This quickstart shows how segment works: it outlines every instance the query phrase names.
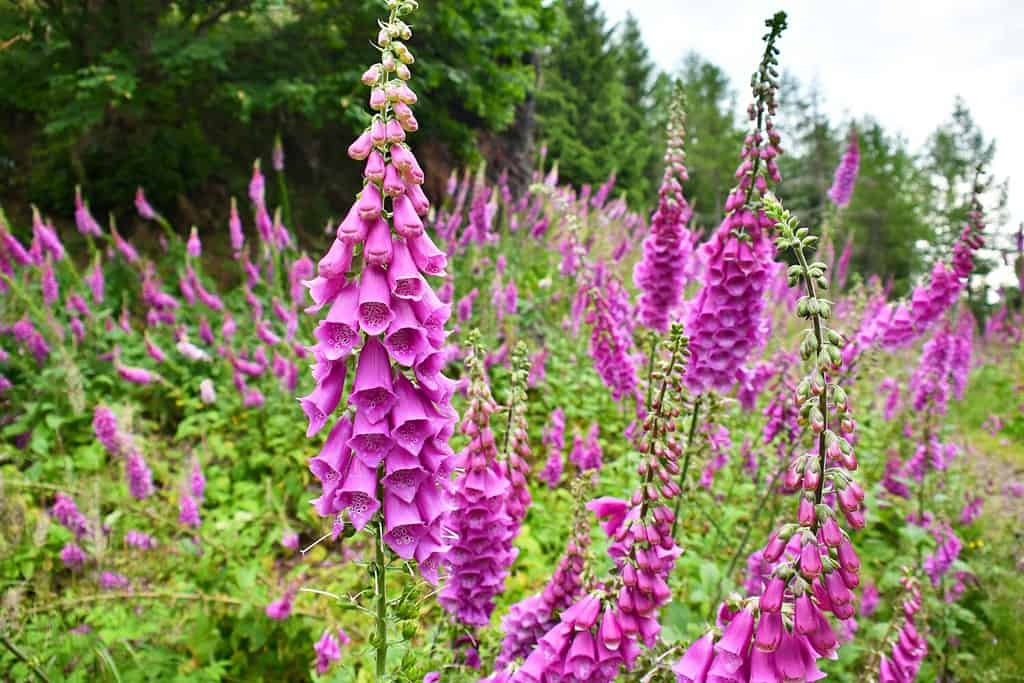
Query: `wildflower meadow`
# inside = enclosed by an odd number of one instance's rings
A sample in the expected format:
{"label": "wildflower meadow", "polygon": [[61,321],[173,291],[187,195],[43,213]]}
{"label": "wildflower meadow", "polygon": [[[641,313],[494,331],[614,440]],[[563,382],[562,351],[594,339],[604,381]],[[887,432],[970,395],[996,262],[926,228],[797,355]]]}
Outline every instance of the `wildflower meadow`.
{"label": "wildflower meadow", "polygon": [[[37,145],[31,172],[0,186],[0,681],[275,681],[755,683],[1024,680],[1024,311],[1024,237],[1005,221],[1005,191],[983,153],[964,160],[940,192],[924,193],[925,168],[868,120],[843,121],[825,145],[787,114],[787,28],[800,17],[778,12],[733,29],[734,40],[759,50],[735,123],[707,115],[719,98],[691,77],[643,76],[643,96],[627,95],[639,76],[605,87],[629,105],[610,113],[594,89],[593,112],[565,104],[594,85],[571,83],[569,62],[629,52],[571,41],[596,14],[589,3],[367,1],[333,4],[168,2],[142,52],[163,75],[150,91],[120,71],[130,51],[78,70],[74,89],[51,74],[45,125],[20,145]],[[0,51],[0,82],[17,71],[28,89],[38,60],[80,49],[74,22],[91,20],[49,2],[0,14],[0,28],[31,19]],[[243,65],[284,47],[244,37],[299,21],[322,45],[333,76],[266,86]],[[148,104],[177,75],[215,102],[250,108],[230,125],[205,109],[213,133],[176,124],[143,145],[137,138]],[[2,95],[0,112],[29,131],[29,106]],[[544,32],[564,36],[533,62],[519,57]],[[304,126],[342,106],[320,144]],[[195,175],[208,163],[208,195],[173,174]],[[246,136],[263,151],[254,162],[231,151]],[[542,134],[516,135],[522,116],[536,116]],[[1013,281],[993,288],[989,276],[1001,267]],[[291,35],[296,63],[312,49]],[[648,133],[603,140],[605,129]],[[159,158],[132,167],[130,154]]]}

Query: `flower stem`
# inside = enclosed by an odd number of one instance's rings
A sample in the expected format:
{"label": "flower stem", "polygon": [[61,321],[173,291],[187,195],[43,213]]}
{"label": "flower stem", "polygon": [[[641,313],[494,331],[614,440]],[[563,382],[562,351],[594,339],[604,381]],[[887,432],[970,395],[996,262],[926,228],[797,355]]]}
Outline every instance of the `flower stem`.
{"label": "flower stem", "polygon": [[[824,388],[819,397],[819,408],[824,423],[818,436],[818,456],[820,477],[816,488],[814,501],[815,507],[822,502],[827,461],[826,456],[826,435],[829,429],[828,394],[828,377],[826,373],[826,368],[822,367],[819,353],[815,353],[814,358],[815,367],[820,371],[824,382]],[[805,283],[809,299],[817,300],[817,292],[804,251],[804,247],[800,246],[793,249],[802,270],[802,276]],[[820,312],[811,316],[813,327],[813,331],[819,351],[824,348],[824,339]],[[810,530],[816,533],[818,526],[818,519],[816,515]]]}
{"label": "flower stem", "polygon": [[31,659],[4,634],[0,634],[0,642],[18,659],[25,663],[40,680],[46,683],[50,683],[50,679],[35,662]]}
{"label": "flower stem", "polygon": [[698,396],[694,404],[689,427],[686,446],[686,453],[678,481],[680,493],[676,500],[674,508],[674,516],[671,533],[673,538],[675,538],[678,525],[680,508],[683,496],[682,493],[691,460],[693,449],[693,443],[703,398],[703,396]]}
{"label": "flower stem", "polygon": [[658,336],[652,333],[650,347],[648,363],[647,383],[647,387],[645,407],[648,413],[651,408],[651,404],[653,388],[653,383],[652,379],[658,342]]}
{"label": "flower stem", "polygon": [[381,518],[380,526],[375,535],[375,558],[372,566],[375,574],[376,588],[376,636],[375,640],[376,654],[376,680],[380,682],[385,680],[388,644],[387,639],[387,618],[388,614],[385,554],[383,539],[383,518]]}

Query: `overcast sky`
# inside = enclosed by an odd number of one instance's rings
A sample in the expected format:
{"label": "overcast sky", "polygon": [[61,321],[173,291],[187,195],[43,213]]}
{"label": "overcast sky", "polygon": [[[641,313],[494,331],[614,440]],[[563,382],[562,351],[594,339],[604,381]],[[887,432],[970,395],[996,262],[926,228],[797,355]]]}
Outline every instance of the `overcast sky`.
{"label": "overcast sky", "polygon": [[1024,218],[1024,33],[1024,0],[963,0],[867,0],[840,3],[809,0],[717,0],[713,3],[676,0],[599,0],[610,22],[620,22],[629,10],[637,18],[653,58],[661,69],[673,69],[691,49],[724,69],[739,92],[739,102],[744,108],[749,100],[749,78],[761,55],[764,19],[779,9],[787,11],[789,27],[780,40],[781,66],[803,82],[818,81],[824,100],[824,108],[836,121],[871,113],[890,131],[902,134],[916,150],[936,127],[949,118],[956,94],[964,97],[975,120],[987,137],[997,139],[997,155],[993,171],[999,178],[1010,177],[1010,221],[1014,227]]}

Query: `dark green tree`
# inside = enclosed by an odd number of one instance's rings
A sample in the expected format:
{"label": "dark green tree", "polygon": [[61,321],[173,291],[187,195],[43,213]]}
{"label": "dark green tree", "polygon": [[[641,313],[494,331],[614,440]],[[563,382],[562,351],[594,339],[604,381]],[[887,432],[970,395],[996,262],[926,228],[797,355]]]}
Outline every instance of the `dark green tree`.
{"label": "dark green tree", "polygon": [[617,140],[626,126],[624,107],[625,90],[619,76],[619,65],[612,39],[613,33],[597,3],[584,0],[568,0],[561,5],[560,23],[551,47],[544,56],[537,96],[538,139],[548,146],[549,158],[558,159],[561,178],[576,185],[602,183],[619,165],[618,155],[614,152]]}
{"label": "dark green tree", "polygon": [[686,115],[686,133],[685,148],[690,179],[684,186],[684,192],[694,209],[694,226],[704,229],[717,227],[722,218],[725,199],[735,183],[734,173],[740,162],[739,158],[744,134],[735,115],[737,99],[723,70],[693,52],[686,56],[676,72],[682,86]]}
{"label": "dark green tree", "polygon": [[[0,36],[24,35],[0,52],[0,156],[7,156],[21,187],[8,188],[53,209],[67,207],[74,183],[83,183],[99,216],[110,208],[127,206],[137,184],[146,185],[152,200],[171,214],[199,198],[222,214],[228,192],[239,193],[252,158],[268,154],[275,133],[283,137],[291,178],[306,186],[308,196],[336,207],[359,180],[343,157],[346,145],[368,117],[358,76],[377,54],[370,44],[383,4],[377,0],[146,0],[74,3],[43,0],[36,2],[0,3]],[[548,11],[540,0],[451,0],[420,14],[415,27],[416,88],[423,98],[416,117],[431,133],[425,154],[457,165],[475,156],[475,133],[507,126],[536,77],[530,56],[549,34]],[[32,155],[19,153],[22,138],[31,140]]]}

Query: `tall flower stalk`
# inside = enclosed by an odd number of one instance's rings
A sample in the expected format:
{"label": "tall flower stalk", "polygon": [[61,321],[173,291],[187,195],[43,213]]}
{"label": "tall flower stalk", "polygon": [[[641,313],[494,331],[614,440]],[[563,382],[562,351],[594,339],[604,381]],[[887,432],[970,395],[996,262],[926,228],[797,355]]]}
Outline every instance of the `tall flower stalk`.
{"label": "tall flower stalk", "polygon": [[779,135],[773,124],[777,106],[778,75],[776,43],[786,27],[786,14],[780,11],[765,23],[770,31],[764,36],[765,48],[759,67],[752,78],[753,102],[747,112],[754,124],[752,132],[746,137],[736,175],[739,181],[725,202],[726,216],[709,241],[701,247],[701,258],[705,263],[705,285],[688,308],[686,330],[692,341],[693,360],[688,367],[687,384],[692,392],[699,394],[713,388],[726,392],[737,381],[739,371],[752,350],[763,343],[767,330],[763,315],[765,294],[773,267],[771,241],[768,234],[773,221],[761,209],[760,200],[771,184],[780,180],[776,158],[781,152]]}
{"label": "tall flower stalk", "polygon": [[531,652],[507,680],[532,683],[551,680],[579,680],[612,681],[622,669],[632,670],[643,645],[651,649],[656,643],[661,629],[657,612],[672,597],[667,580],[681,551],[671,536],[672,510],[668,505],[679,492],[673,477],[679,470],[678,459],[682,449],[675,437],[675,428],[680,412],[683,373],[689,353],[681,325],[671,326],[667,360],[655,375],[660,387],[642,426],[640,474],[643,480],[629,500],[601,497],[587,505],[601,521],[610,542],[608,552],[616,566],[615,574],[605,581],[588,584],[580,597],[560,613],[558,623],[545,633]]}
{"label": "tall flower stalk", "polygon": [[683,148],[685,133],[685,117],[681,92],[678,87],[670,105],[663,178],[659,191],[658,206],[651,219],[651,232],[643,241],[643,256],[634,269],[634,282],[641,292],[638,303],[639,322],[650,329],[662,333],[667,331],[670,319],[680,304],[685,286],[685,278],[692,247],[692,235],[687,227],[692,211],[682,193],[682,183],[688,179]]}
{"label": "tall flower stalk", "polygon": [[806,252],[818,241],[770,194],[764,198],[765,213],[776,222],[778,251],[791,250],[797,262],[788,271],[790,285],[806,288],[795,309],[798,316],[811,324],[802,335],[800,350],[809,370],[796,389],[794,400],[800,407],[800,423],[811,431],[814,449],[794,456],[783,477],[786,488],[799,494],[796,521],[782,525],[773,534],[761,554],[771,568],[754,597],[728,597],[719,610],[723,631],[713,631],[696,641],[674,667],[678,682],[693,683],[715,680],[801,681],[822,678],[816,660],[833,655],[839,643],[826,612],[842,620],[853,616],[852,591],[859,583],[860,562],[845,530],[839,524],[840,512],[851,528],[863,528],[862,491],[849,474],[858,465],[852,444],[855,424],[846,392],[834,381],[842,364],[842,335],[828,327],[833,305],[817,293],[828,286],[825,263],[809,263]]}
{"label": "tall flower stalk", "polygon": [[[445,274],[446,258],[424,231],[422,219],[430,206],[422,188],[424,173],[405,139],[419,128],[411,107],[418,99],[407,83],[414,58],[405,43],[413,33],[403,19],[418,6],[414,0],[388,1],[389,15],[381,22],[376,45],[381,58],[364,72],[361,80],[370,90],[371,125],[348,147],[351,158],[365,161],[363,188],[337,230],[336,240],[318,265],[318,276],[307,282],[313,302],[307,312],[327,311],[315,331],[313,376],[317,387],[299,401],[309,420],[308,436],[319,432],[338,413],[320,454],[311,460],[310,468],[322,483],[323,493],[314,503],[319,514],[340,519],[343,512],[357,531],[369,527],[375,543],[370,569],[376,597],[377,680],[386,678],[388,623],[387,573],[394,557],[416,562],[421,576],[436,583],[441,558],[449,551],[448,538],[442,527],[451,454],[448,444],[457,416],[449,402],[455,385],[442,374],[445,325],[452,311],[438,299],[425,277]],[[346,404],[341,403],[351,359],[355,372]]]}

